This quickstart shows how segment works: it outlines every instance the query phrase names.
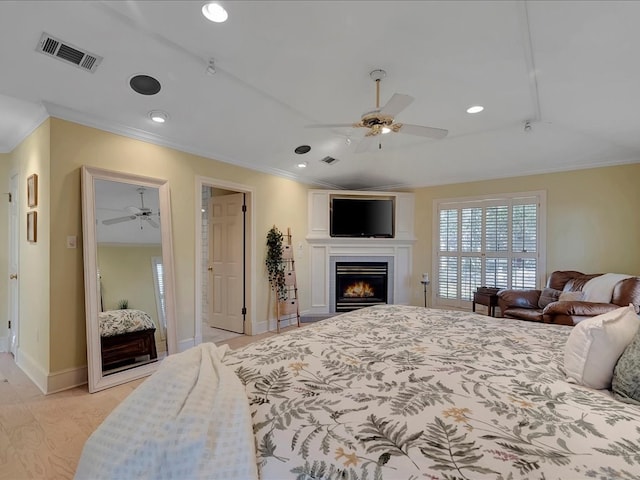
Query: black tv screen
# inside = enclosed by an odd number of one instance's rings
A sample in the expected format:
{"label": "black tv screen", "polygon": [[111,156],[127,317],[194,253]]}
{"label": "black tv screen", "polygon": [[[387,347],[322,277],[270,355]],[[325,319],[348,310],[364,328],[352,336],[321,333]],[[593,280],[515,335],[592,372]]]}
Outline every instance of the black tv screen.
{"label": "black tv screen", "polygon": [[330,237],[371,237],[394,238],[394,200],[389,198],[332,198],[330,213]]}

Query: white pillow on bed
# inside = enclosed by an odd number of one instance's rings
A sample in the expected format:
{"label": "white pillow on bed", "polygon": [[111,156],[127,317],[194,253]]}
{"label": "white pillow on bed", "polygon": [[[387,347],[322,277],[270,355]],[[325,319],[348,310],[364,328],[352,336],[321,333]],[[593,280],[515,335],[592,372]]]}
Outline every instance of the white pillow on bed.
{"label": "white pillow on bed", "polygon": [[640,320],[636,314],[634,306],[630,305],[582,321],[574,326],[565,346],[564,364],[568,381],[597,389],[606,389],[610,388],[615,366],[619,358],[640,327]]}

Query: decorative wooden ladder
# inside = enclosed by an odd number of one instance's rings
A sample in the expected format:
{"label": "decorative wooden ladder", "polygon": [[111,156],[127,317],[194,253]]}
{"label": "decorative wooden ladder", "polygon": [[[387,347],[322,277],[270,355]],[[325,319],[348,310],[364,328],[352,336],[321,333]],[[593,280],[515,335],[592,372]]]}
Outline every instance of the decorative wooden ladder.
{"label": "decorative wooden ladder", "polygon": [[277,301],[277,306],[276,310],[277,316],[277,332],[280,333],[280,322],[285,318],[291,320],[295,314],[297,321],[297,326],[300,327],[300,319],[297,284],[296,278],[294,252],[292,241],[291,229],[287,227],[287,233],[284,237],[285,241],[283,245],[282,260],[285,265],[285,286],[287,290],[287,299],[283,301]]}

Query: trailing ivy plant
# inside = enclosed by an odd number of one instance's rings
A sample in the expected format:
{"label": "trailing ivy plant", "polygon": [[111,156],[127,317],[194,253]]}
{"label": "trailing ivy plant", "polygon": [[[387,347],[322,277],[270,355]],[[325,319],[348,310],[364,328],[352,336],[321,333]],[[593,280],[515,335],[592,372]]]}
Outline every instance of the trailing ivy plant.
{"label": "trailing ivy plant", "polygon": [[279,301],[283,301],[287,300],[287,290],[285,286],[285,264],[283,261],[283,235],[275,225],[268,231],[267,238],[267,246],[266,265],[270,284],[277,296]]}

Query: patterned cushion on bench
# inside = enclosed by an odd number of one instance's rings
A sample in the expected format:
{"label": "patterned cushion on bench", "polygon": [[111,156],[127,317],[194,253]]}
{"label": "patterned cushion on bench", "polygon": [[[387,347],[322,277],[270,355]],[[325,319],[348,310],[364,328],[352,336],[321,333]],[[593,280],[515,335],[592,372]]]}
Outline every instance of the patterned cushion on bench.
{"label": "patterned cushion on bench", "polygon": [[122,310],[112,310],[98,313],[100,328],[100,336],[107,337],[130,332],[141,331],[155,328],[153,321],[149,315],[143,311],[132,309],[126,309]]}

